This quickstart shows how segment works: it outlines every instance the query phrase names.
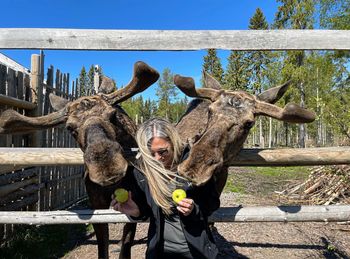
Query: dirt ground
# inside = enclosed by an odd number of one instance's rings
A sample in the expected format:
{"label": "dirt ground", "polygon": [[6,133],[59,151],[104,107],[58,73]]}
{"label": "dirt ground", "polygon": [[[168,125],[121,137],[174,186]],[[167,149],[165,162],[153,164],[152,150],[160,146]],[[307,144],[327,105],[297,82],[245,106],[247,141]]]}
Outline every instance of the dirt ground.
{"label": "dirt ground", "polygon": [[[220,251],[219,259],[238,258],[286,258],[290,259],[295,258],[350,258],[350,224],[328,223],[315,223],[216,223],[214,233],[215,240]],[[241,205],[277,205],[278,201],[271,195],[260,196],[234,193],[224,193],[221,197],[221,207],[227,207]],[[77,244],[76,248],[64,256],[63,259],[84,258],[97,258],[97,243],[94,235],[84,240],[80,240]],[[135,244],[132,249],[132,258],[144,258],[146,246],[146,239],[148,223],[142,223],[137,226],[137,231],[135,240]],[[110,258],[118,258],[118,242],[121,236],[122,224],[110,224]]]}

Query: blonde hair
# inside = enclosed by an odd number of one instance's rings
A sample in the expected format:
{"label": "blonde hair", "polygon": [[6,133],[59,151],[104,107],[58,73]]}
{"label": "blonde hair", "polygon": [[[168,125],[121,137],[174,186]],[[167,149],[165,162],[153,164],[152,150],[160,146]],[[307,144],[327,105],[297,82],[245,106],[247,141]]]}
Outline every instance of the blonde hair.
{"label": "blonde hair", "polygon": [[157,205],[162,209],[165,214],[169,215],[171,212],[171,191],[169,188],[169,183],[180,184],[175,180],[177,176],[176,172],[166,169],[162,163],[153,157],[150,150],[151,142],[154,137],[160,137],[165,139],[171,143],[173,154],[171,169],[177,168],[177,166],[180,161],[183,148],[183,144],[174,126],[166,120],[159,118],[153,118],[141,125],[136,134],[136,138],[141,156],[141,159],[139,165],[141,170],[147,178],[152,197]]}

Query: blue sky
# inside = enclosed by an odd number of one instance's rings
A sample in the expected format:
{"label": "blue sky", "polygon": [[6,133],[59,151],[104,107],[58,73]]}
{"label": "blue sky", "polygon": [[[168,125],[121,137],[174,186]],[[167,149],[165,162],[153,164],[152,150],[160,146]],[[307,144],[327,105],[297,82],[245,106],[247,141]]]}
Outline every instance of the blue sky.
{"label": "blue sky", "polygon": [[[53,28],[96,29],[127,29],[200,30],[243,30],[248,28],[249,21],[257,7],[261,8],[269,23],[272,22],[277,8],[277,3],[273,0],[249,0],[245,1],[231,0],[200,0],[196,1],[186,0],[169,1],[151,0],[147,1],[137,0],[123,0],[91,1],[63,0],[56,2],[45,0],[34,1],[16,0],[1,0],[0,28]],[[205,51],[136,51],[61,51],[45,50],[45,67],[52,65],[64,72],[70,73],[71,80],[77,77],[83,65],[88,68],[92,64],[98,64],[102,66],[105,74],[116,80],[118,86],[125,85],[130,79],[133,65],[136,61],[141,60],[149,64],[161,72],[167,67],[175,74],[180,74],[194,77],[197,83],[199,82]],[[0,50],[3,53],[26,67],[30,68],[30,55],[40,53],[35,50]],[[154,98],[154,86],[142,93],[145,98]],[[219,56],[225,67],[228,51],[219,51]]]}

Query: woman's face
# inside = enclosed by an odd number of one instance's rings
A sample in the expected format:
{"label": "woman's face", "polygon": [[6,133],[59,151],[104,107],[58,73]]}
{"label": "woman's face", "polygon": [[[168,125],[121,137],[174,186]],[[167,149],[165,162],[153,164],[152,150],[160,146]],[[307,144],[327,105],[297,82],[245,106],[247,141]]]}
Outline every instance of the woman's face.
{"label": "woman's face", "polygon": [[158,161],[162,162],[164,166],[166,169],[170,169],[172,165],[173,159],[173,149],[172,145],[167,139],[160,137],[154,137],[151,142],[151,144],[150,151],[152,156]]}

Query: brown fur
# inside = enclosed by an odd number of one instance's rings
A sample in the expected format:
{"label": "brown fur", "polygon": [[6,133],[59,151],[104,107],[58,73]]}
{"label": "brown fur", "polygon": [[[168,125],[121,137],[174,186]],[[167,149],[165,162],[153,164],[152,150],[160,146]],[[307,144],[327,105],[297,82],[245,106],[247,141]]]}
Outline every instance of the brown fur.
{"label": "brown fur", "polygon": [[[122,101],[145,89],[155,82],[159,76],[157,71],[142,62],[137,62],[134,67],[134,75],[129,85],[110,94],[102,94],[94,96],[82,97],[72,102],[68,102],[60,97],[51,96],[50,100],[54,108],[58,111],[46,116],[32,118],[21,115],[14,111],[7,111],[0,115],[0,134],[7,134],[20,133],[53,127],[65,123],[67,129],[76,140],[84,153],[85,173],[85,185],[93,209],[105,209],[109,208],[112,193],[118,187],[128,168],[128,161],[132,160],[132,156],[126,150],[137,145],[134,138],[136,131],[136,125],[130,118],[117,104]],[[98,245],[98,258],[108,258],[108,224],[94,224]],[[136,227],[135,223],[125,224],[121,245],[121,250],[119,258],[128,259],[131,255],[130,249],[134,238]],[[110,82],[109,80],[104,86]]]}
{"label": "brown fur", "polygon": [[261,115],[266,115],[283,121],[299,123],[310,122],[315,119],[315,114],[294,104],[289,104],[283,109],[273,105],[286,92],[289,82],[279,87],[272,88],[260,95],[256,97],[242,91],[234,91],[222,90],[220,84],[212,77],[207,74],[204,75],[206,86],[211,88],[195,88],[193,79],[176,75],[174,79],[176,85],[186,94],[192,97],[210,99],[193,108],[189,109],[178,124],[178,128],[181,134],[187,131],[194,135],[197,131],[197,136],[192,142],[192,147],[188,158],[178,166],[179,174],[190,179],[196,185],[201,185],[205,183],[214,175],[220,193],[226,183],[228,162],[236,156],[242,147],[249,133],[249,131],[254,124],[256,116]]}

